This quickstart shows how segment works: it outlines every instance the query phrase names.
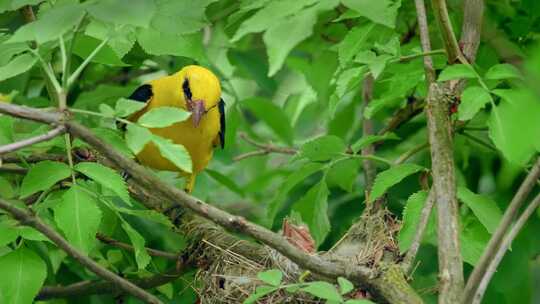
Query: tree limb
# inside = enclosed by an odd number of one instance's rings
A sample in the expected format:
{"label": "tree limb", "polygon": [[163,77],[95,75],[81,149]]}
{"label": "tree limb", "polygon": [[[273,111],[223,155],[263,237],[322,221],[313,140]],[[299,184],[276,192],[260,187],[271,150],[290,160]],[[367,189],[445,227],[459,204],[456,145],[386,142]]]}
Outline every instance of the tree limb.
{"label": "tree limb", "polygon": [[[369,159],[363,159],[362,162],[365,179],[366,191],[370,192],[376,176],[377,175],[376,168],[373,162]],[[373,97],[373,93],[374,79],[370,72],[365,78],[363,82],[362,89],[362,96],[364,109],[366,108]],[[362,123],[362,127],[363,137],[373,135],[374,132],[373,121],[364,117]],[[365,156],[374,155],[375,151],[375,146],[372,144],[365,146],[361,151],[361,155]]]}
{"label": "tree limb", "polygon": [[470,275],[465,289],[464,298],[469,303],[472,301],[487,270],[490,264],[494,259],[503,242],[503,240],[508,230],[516,216],[524,201],[535,186],[537,180],[540,176],[540,156],[531,170],[519,188],[506,210],[497,229],[492,235],[481,257]]}
{"label": "tree limb", "polygon": [[12,152],[41,142],[47,141],[65,132],[65,128],[63,126],[59,126],[44,134],[33,137],[9,144],[0,147],[0,155]]}
{"label": "tree limb", "polygon": [[436,18],[443,41],[445,45],[446,52],[448,56],[448,62],[451,64],[455,63],[456,61],[467,62],[462,53],[453,30],[451,22],[448,13],[447,5],[446,4],[446,0],[432,0],[433,11]]}
{"label": "tree limb", "polygon": [[[415,0],[415,3],[420,34],[420,38],[423,52],[431,52],[431,44],[429,36],[429,32],[426,12],[425,5],[423,0]],[[423,56],[426,79],[428,85],[435,82],[436,78],[435,71],[433,66],[433,62],[431,56]]]}
{"label": "tree limb", "polygon": [[67,240],[62,237],[59,233],[47,225],[36,216],[22,209],[17,208],[8,202],[0,198],[0,208],[8,212],[23,225],[29,226],[34,228],[43,234],[60,248],[84,266],[102,278],[113,284],[114,287],[118,287],[147,303],[158,304],[162,303],[158,298],[112,272],[97,263],[69,244]]}
{"label": "tree limb", "polygon": [[474,62],[476,57],[477,50],[480,43],[480,38],[482,30],[483,15],[484,9],[484,0],[468,0],[463,2],[464,4],[464,15],[462,27],[462,35],[460,40],[460,44],[464,55],[469,62]]}

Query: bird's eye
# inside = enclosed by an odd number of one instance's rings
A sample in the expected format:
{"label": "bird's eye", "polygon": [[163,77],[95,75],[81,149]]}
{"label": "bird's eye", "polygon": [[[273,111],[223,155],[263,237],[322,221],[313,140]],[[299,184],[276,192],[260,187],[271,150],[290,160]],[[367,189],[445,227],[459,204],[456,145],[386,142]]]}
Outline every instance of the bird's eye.
{"label": "bird's eye", "polygon": [[191,93],[189,82],[187,78],[186,78],[183,83],[182,87],[184,94],[184,95],[187,100],[191,100],[192,96],[192,91]]}

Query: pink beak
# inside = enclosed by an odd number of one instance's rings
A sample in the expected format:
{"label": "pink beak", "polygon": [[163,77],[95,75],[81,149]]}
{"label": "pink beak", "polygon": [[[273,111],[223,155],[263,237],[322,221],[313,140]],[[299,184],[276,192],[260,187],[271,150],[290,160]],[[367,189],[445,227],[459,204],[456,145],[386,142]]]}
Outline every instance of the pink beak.
{"label": "pink beak", "polygon": [[205,113],[205,108],[204,101],[200,100],[191,101],[192,122],[194,127],[198,127],[202,118]]}

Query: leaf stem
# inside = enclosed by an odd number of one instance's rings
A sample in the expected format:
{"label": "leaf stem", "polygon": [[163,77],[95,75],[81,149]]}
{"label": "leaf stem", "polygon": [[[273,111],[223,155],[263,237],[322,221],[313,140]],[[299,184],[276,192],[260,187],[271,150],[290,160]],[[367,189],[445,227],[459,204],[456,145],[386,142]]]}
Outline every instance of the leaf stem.
{"label": "leaf stem", "polygon": [[81,64],[73,73],[73,74],[68,77],[67,84],[67,88],[69,88],[79,76],[85,68],[98,53],[102,48],[106,45],[110,38],[105,38],[107,39],[103,40]]}

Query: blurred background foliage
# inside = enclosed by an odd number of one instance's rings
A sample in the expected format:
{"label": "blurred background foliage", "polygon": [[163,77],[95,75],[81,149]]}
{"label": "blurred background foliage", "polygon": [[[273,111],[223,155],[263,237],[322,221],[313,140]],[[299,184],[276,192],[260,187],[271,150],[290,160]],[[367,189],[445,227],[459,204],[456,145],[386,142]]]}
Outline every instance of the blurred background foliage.
{"label": "blurred background foliage", "polygon": [[[153,78],[172,73],[189,64],[207,66],[221,78],[227,116],[226,149],[217,151],[209,169],[198,177],[194,195],[208,202],[276,230],[280,229],[283,218],[295,210],[310,228],[320,250],[327,250],[339,239],[361,213],[365,204],[365,185],[360,158],[344,154],[362,138],[362,120],[372,119],[376,132],[385,128],[395,112],[425,98],[426,87],[413,1],[387,0],[370,1],[356,0],[136,0],[62,1],[0,0],[0,91],[3,101],[43,108],[56,106],[47,95],[44,77],[27,41],[35,41],[40,55],[57,71],[61,70],[59,35],[72,47],[72,66],[79,66],[103,40],[105,45],[92,60],[68,95],[68,105],[73,108],[105,113],[114,107],[118,98],[129,96],[137,86]],[[493,104],[483,101],[468,118],[465,130],[455,135],[455,154],[460,192],[461,235],[466,274],[470,272],[490,236],[489,220],[499,218],[526,172],[527,165],[540,146],[539,111],[540,50],[537,42],[540,31],[540,2],[533,0],[487,0],[482,38],[474,68],[482,76],[498,63],[510,63],[517,67],[519,74],[483,80],[489,89],[507,89],[523,93],[516,101],[522,105],[512,115],[497,95]],[[536,215],[521,233],[504,259],[488,290],[484,303],[539,303],[540,265],[540,221]],[[422,113],[392,132],[397,136],[377,146],[376,156],[384,160],[374,162],[380,173],[404,153],[427,142],[425,117]],[[46,283],[71,283],[91,276],[53,246],[34,235],[23,235],[25,244],[39,254],[50,266]],[[405,227],[416,222],[423,199],[421,173],[409,175],[387,192],[388,209],[398,218],[402,218],[405,206],[410,205]],[[436,303],[437,261],[436,240],[432,225],[421,250],[412,283],[429,303]],[[90,255],[112,269],[139,276],[164,270],[167,262],[154,257],[147,267],[139,268],[132,254],[97,243]],[[143,236],[146,246],[171,251],[180,251],[185,241],[166,226],[139,215],[124,215],[125,219]],[[44,126],[0,116],[0,145],[44,132]],[[172,303],[195,303],[194,270],[174,282],[159,288],[158,293]],[[119,149],[131,154],[112,120],[77,114],[77,118]],[[274,153],[238,160],[236,156],[258,149],[241,138],[240,133],[263,144],[300,149],[296,155]],[[126,242],[131,242],[114,213],[103,209],[100,231]],[[11,199],[19,196],[21,176],[0,172],[0,194]],[[57,139],[23,150],[21,156],[39,152],[64,153],[63,140]],[[496,102],[506,127],[502,135],[510,141],[502,144],[489,122]],[[455,32],[459,34],[463,16],[462,1],[450,0],[448,4]],[[362,81],[368,72],[375,78],[373,99],[366,108],[362,102]],[[429,149],[422,149],[406,161],[430,168]],[[443,49],[434,18],[428,14],[433,50]],[[33,5],[37,20],[27,25],[19,10],[25,5]],[[113,300],[108,296],[93,296],[75,300],[80,303],[102,303]],[[44,198],[44,210],[54,205],[61,193],[55,190]],[[433,55],[438,73],[446,67],[445,54],[440,52]],[[400,232],[400,249],[412,236],[410,227]],[[159,172],[164,179],[175,184],[181,183],[173,173]],[[0,254],[9,252],[12,248],[2,243]],[[478,86],[478,79],[471,79],[468,86]],[[403,61],[401,57],[413,55],[414,59]],[[68,303],[72,300],[57,300],[53,303]]]}

